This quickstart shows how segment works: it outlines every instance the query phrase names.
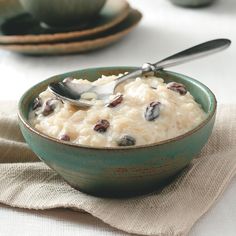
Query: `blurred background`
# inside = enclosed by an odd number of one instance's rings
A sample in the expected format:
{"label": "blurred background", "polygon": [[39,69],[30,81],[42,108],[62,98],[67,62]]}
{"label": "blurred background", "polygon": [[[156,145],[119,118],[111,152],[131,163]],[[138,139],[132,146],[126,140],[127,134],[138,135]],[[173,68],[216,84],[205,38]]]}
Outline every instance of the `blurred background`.
{"label": "blurred background", "polygon": [[[126,37],[117,43],[99,50],[77,55],[53,56],[44,56],[38,57],[26,56],[5,51],[0,50],[0,69],[2,73],[1,79],[6,87],[12,86],[11,80],[14,78],[17,82],[17,91],[13,94],[9,94],[8,90],[3,90],[0,94],[0,99],[10,100],[11,99],[16,100],[29,87],[33,85],[37,82],[55,74],[78,69],[90,67],[121,65],[140,65],[145,62],[154,62],[176,52],[204,41],[216,38],[227,38],[232,39],[233,43],[230,49],[219,54],[173,68],[172,70],[186,74],[201,81],[210,87],[216,94],[219,101],[224,103],[235,102],[236,100],[233,96],[235,81],[232,75],[236,57],[236,49],[234,43],[234,39],[236,39],[236,0],[218,0],[211,5],[203,8],[185,8],[174,5],[167,0],[141,0],[137,1],[133,0],[129,0],[130,5],[142,12],[143,18],[139,25]],[[227,87],[227,94],[222,87],[215,86],[220,83],[227,83],[232,85]]]}

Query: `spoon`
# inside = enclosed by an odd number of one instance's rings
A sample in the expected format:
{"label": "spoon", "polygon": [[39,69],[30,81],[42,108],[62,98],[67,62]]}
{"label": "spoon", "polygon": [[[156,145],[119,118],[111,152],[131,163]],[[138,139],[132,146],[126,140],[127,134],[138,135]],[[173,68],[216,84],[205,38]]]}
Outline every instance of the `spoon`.
{"label": "spoon", "polygon": [[191,60],[195,59],[215,53],[225,49],[231,45],[231,41],[227,39],[216,39],[200,44],[166,58],[154,64],[148,63],[143,64],[143,66],[134,71],[117,78],[113,81],[105,84],[96,86],[97,85],[86,84],[80,83],[82,84],[71,83],[69,79],[62,82],[56,82],[49,84],[48,88],[53,94],[62,99],[74,105],[81,107],[89,107],[93,105],[95,99],[104,100],[108,100],[109,96],[113,94],[117,86],[126,80],[150,74],[154,75],[156,71],[173,66],[187,62]]}

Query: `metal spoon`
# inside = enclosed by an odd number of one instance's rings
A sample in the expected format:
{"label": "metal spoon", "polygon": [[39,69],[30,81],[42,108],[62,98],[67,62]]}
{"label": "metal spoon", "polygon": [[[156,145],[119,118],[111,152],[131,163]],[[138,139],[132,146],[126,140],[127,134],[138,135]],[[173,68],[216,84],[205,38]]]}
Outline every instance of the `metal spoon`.
{"label": "metal spoon", "polygon": [[195,59],[212,54],[225,49],[231,45],[231,41],[227,39],[217,39],[215,40],[209,41],[190,48],[160,61],[154,64],[148,63],[143,64],[143,66],[132,72],[124,75],[118,78],[113,81],[106,84],[97,86],[88,84],[79,84],[72,83],[68,80],[63,82],[51,83],[48,87],[51,92],[61,99],[80,107],[89,107],[93,105],[94,99],[107,100],[111,94],[113,94],[117,86],[126,80],[131,79],[145,75],[152,74],[159,70],[180,64]]}

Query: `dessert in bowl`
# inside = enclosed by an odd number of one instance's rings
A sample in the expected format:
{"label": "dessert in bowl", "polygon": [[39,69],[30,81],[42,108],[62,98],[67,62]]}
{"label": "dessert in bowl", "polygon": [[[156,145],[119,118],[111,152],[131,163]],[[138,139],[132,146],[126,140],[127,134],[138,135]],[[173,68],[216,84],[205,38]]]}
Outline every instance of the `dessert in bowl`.
{"label": "dessert in bowl", "polygon": [[[115,94],[110,96],[107,101],[96,99],[96,94],[90,92],[82,95],[81,99],[88,97],[94,104],[92,107],[84,109],[73,105],[56,97],[48,88],[44,91],[34,100],[32,109],[30,113],[29,120],[32,126],[39,131],[52,137],[77,144],[88,145],[95,147],[139,146],[162,141],[181,135],[193,129],[205,119],[206,114],[198,103],[194,99],[183,84],[174,82],[164,83],[164,79],[154,76],[140,77],[124,82],[116,88]],[[71,87],[89,85],[103,85],[114,81],[118,76],[115,75],[111,76],[104,76],[93,82],[87,80],[77,79],[71,77],[63,79],[65,83]]]}
{"label": "dessert in bowl", "polygon": [[[47,86],[52,82],[65,80],[68,76],[71,83],[91,83],[88,81],[96,81],[93,83],[105,83],[116,78],[120,74],[134,70],[132,67],[114,67],[112,68],[99,68],[82,70],[53,77],[38,84],[26,92],[22,97],[19,103],[19,119],[22,132],[31,149],[49,166],[64,178],[71,186],[84,192],[96,195],[102,195],[117,196],[144,193],[155,189],[177,173],[190,163],[193,158],[197,156],[210,136],[214,123],[216,108],[215,96],[206,86],[197,81],[186,76],[171,72],[161,71],[154,76],[150,76],[146,78],[136,78],[120,85],[117,89],[117,93],[106,102],[95,100],[94,106],[88,109],[81,109],[58,99],[47,90]],[[73,79],[83,79],[87,81]]]}

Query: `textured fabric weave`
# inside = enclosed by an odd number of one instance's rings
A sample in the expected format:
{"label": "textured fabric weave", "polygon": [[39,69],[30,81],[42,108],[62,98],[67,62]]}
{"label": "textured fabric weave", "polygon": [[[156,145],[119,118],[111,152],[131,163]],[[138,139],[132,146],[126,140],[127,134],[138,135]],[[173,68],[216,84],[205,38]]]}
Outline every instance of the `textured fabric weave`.
{"label": "textured fabric weave", "polygon": [[177,179],[161,191],[147,195],[128,199],[107,199],[99,198],[87,195],[75,190],[68,185],[52,170],[47,167],[44,163],[40,162],[34,154],[29,150],[22,137],[17,124],[16,109],[14,104],[6,103],[0,104],[0,202],[11,206],[32,209],[47,209],[61,207],[85,211],[100,219],[110,225],[127,232],[145,235],[169,235],[173,236],[180,235],[186,235],[194,224],[213,204],[226,187],[236,172],[236,123],[236,106],[232,105],[222,106],[219,108],[215,127],[214,131],[208,143],[199,157],[195,159],[189,167],[185,169]]}

